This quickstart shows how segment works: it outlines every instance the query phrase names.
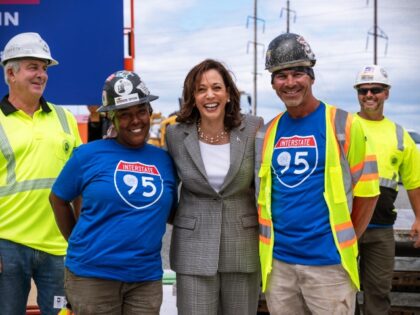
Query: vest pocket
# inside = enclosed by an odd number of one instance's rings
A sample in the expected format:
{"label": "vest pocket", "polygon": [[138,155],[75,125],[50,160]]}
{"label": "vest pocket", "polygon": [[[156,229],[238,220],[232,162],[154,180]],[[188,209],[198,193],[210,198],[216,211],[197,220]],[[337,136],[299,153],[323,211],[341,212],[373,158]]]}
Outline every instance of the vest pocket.
{"label": "vest pocket", "polygon": [[345,190],[343,180],[343,175],[340,167],[329,167],[329,172],[331,187],[334,203],[343,203],[347,201],[345,193]]}

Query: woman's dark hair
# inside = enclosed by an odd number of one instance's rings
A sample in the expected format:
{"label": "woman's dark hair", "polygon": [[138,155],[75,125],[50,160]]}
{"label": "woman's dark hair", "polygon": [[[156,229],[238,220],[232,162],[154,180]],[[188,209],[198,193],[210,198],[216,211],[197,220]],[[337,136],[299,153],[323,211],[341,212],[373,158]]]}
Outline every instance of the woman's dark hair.
{"label": "woman's dark hair", "polygon": [[178,114],[177,121],[180,122],[190,124],[194,123],[199,119],[200,114],[195,104],[195,92],[200,83],[203,74],[209,70],[215,69],[222,77],[226,88],[228,92],[230,101],[226,104],[225,111],[224,125],[227,130],[230,130],[240,125],[241,121],[240,104],[240,93],[233,80],[231,74],[221,62],[211,59],[206,59],[192,68],[187,75],[184,82],[183,91],[183,96],[181,108]]}

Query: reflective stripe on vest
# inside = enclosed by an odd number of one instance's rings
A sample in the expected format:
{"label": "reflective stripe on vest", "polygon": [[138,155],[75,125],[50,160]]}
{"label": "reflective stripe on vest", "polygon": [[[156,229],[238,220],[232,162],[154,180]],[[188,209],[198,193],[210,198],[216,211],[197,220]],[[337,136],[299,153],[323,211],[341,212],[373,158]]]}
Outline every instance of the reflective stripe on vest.
{"label": "reflective stripe on vest", "polygon": [[67,119],[67,117],[63,108],[59,106],[54,106],[53,104],[53,106],[55,109],[60,122],[62,128],[65,133],[70,134],[71,134],[69,126]]}
{"label": "reflective stripe on vest", "polygon": [[378,178],[378,170],[376,156],[374,155],[366,155],[365,160],[357,165],[354,166],[351,170],[353,183],[356,183],[358,181],[367,181]]}
{"label": "reflective stripe on vest", "polygon": [[[273,225],[272,220],[262,218],[260,211],[262,207],[258,206],[259,222],[259,239],[262,243],[269,244],[272,240],[272,233],[271,233]],[[264,139],[262,149],[262,161],[264,158],[267,146],[268,139],[265,135],[271,133],[273,127],[277,125],[280,118],[282,114],[277,115],[268,125],[267,130],[263,130],[256,134],[258,138]]]}
{"label": "reflective stripe on vest", "polygon": [[[349,113],[338,108],[332,108],[332,117],[334,124],[333,124],[335,133],[340,149],[340,165],[342,170],[343,176],[342,180],[346,191],[345,190],[349,213],[352,214],[353,194],[352,188],[361,175],[361,171],[356,172],[352,169],[350,167],[347,157],[350,141],[350,132],[351,122],[349,118]],[[356,234],[352,222],[348,221],[334,226],[336,233],[340,249],[342,249],[353,245],[357,240]]]}
{"label": "reflective stripe on vest", "polygon": [[[56,178],[51,178],[33,179],[20,182],[16,182],[16,162],[14,153],[6,134],[2,126],[0,124],[0,152],[5,156],[7,163],[7,169],[6,186],[0,186],[0,197],[1,197],[25,191],[40,189],[44,189],[51,188]],[[62,128],[65,133],[71,134],[69,126],[65,112],[63,108],[59,106],[55,106],[51,104],[49,106],[53,106],[55,109],[60,122]]]}
{"label": "reflective stripe on vest", "polygon": [[43,179],[38,179],[28,180],[20,182],[14,182],[6,186],[0,187],[0,197],[1,197],[26,191],[41,189],[46,189],[51,188],[55,180],[55,178],[45,178]]}
{"label": "reflective stripe on vest", "polygon": [[0,152],[2,152],[7,162],[7,167],[6,165],[7,171],[6,184],[10,184],[11,183],[16,182],[16,175],[14,171],[16,166],[16,162],[14,158],[14,153],[8,139],[4,130],[1,124],[0,125]]}
{"label": "reflective stripe on vest", "polygon": [[345,111],[337,108],[333,108],[331,113],[333,122],[334,130],[339,145],[340,151],[340,164],[343,174],[343,183],[346,190],[346,197],[349,208],[350,214],[352,210],[353,196],[352,190],[353,183],[357,182],[357,176],[353,177],[353,173],[350,167],[346,156],[349,148],[350,138],[350,129],[351,123],[349,119],[349,114]]}
{"label": "reflective stripe on vest", "polygon": [[333,120],[334,120],[335,131],[336,137],[340,146],[342,155],[346,156],[348,152],[349,146],[350,140],[349,142],[350,134],[350,122],[348,119],[348,112],[346,112],[340,109],[336,109],[335,112]]}
{"label": "reflective stripe on vest", "polygon": [[[269,245],[272,239],[272,232],[271,234],[272,226],[272,221],[267,219],[262,219],[260,215],[259,217],[259,241],[268,245]],[[259,211],[257,212],[260,212],[260,208],[259,206]]]}
{"label": "reflective stripe on vest", "polygon": [[[263,219],[262,220],[261,215],[259,215],[259,237],[260,241],[264,243],[269,244],[271,239],[271,233],[272,221],[267,219]],[[260,212],[260,208],[259,206],[259,210]]]}
{"label": "reflective stripe on vest", "polygon": [[397,143],[397,147],[399,151],[403,151],[404,149],[403,141],[404,137],[404,131],[402,127],[400,125],[396,124],[395,123],[396,127],[396,131]]}
{"label": "reflective stripe on vest", "polygon": [[396,190],[398,186],[398,182],[395,180],[388,179],[384,178],[379,178],[379,184],[380,186],[390,188]]}
{"label": "reflective stripe on vest", "polygon": [[351,246],[357,241],[357,239],[352,222],[350,221],[344,223],[336,225],[335,226],[335,227],[337,238],[340,248],[341,249]]}

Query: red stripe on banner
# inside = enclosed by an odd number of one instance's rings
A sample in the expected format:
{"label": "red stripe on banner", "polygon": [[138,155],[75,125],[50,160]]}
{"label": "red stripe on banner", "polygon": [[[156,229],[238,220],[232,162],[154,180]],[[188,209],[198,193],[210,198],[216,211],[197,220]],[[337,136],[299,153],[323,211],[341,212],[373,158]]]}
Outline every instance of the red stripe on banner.
{"label": "red stripe on banner", "polygon": [[0,4],[40,4],[40,0],[0,0]]}

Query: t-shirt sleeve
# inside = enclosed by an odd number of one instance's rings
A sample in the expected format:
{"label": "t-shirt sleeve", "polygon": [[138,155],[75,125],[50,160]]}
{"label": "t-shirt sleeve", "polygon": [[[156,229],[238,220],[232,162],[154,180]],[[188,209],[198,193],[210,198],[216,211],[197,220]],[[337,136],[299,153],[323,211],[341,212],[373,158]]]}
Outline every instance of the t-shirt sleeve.
{"label": "t-shirt sleeve", "polygon": [[404,188],[409,190],[414,189],[420,187],[420,150],[417,148],[415,143],[406,130],[404,132],[404,143],[403,160],[400,166],[399,172]]}
{"label": "t-shirt sleeve", "polygon": [[379,178],[377,162],[373,144],[367,137],[365,134],[362,126],[358,120],[354,120],[351,129],[351,134],[350,145],[347,156],[350,166],[354,189],[354,196],[363,197],[373,197],[379,195]]}
{"label": "t-shirt sleeve", "polygon": [[62,199],[67,201],[71,201],[80,195],[81,195],[82,179],[82,174],[81,165],[78,158],[77,149],[72,153],[73,154],[67,162],[60,173],[52,187],[52,192]]}

